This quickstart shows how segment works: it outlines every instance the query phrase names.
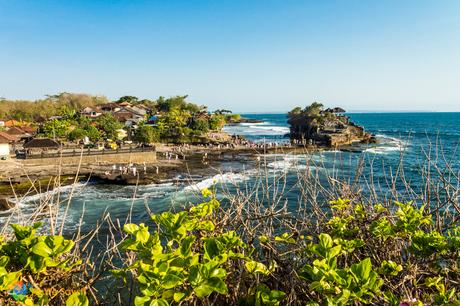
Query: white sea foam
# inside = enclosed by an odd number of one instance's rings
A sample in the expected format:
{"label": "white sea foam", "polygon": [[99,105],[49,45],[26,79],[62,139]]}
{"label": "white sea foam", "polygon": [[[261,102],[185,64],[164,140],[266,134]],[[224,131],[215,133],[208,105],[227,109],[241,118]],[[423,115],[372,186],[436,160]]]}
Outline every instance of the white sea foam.
{"label": "white sea foam", "polygon": [[289,132],[289,128],[284,126],[262,126],[250,125],[249,127],[250,129],[267,131],[272,132],[278,133],[282,133],[284,134]]}
{"label": "white sea foam", "polygon": [[82,190],[85,185],[86,184],[77,182],[77,183],[57,188],[40,193],[32,195],[15,198],[11,198],[10,201],[21,206],[30,203],[37,203],[45,201],[51,199],[55,196],[59,194],[60,195],[66,194],[71,192],[72,188],[74,188],[74,195],[75,195],[82,191]]}
{"label": "white sea foam", "polygon": [[408,143],[398,138],[380,134],[375,135],[381,145],[365,149],[364,152],[375,154],[384,154],[392,152],[401,151],[403,151],[408,145]]}
{"label": "white sea foam", "polygon": [[229,173],[218,174],[210,178],[205,179],[199,182],[185,187],[184,190],[186,192],[194,192],[199,191],[203,189],[208,188],[218,183],[228,183],[235,184],[250,179],[249,175],[241,173],[227,172]]}
{"label": "white sea foam", "polygon": [[[238,125],[243,126],[251,126],[255,125],[259,126],[261,125],[265,125],[269,124],[267,122],[263,122],[251,123],[247,122],[249,123],[241,123]],[[237,124],[236,126],[238,126]]]}

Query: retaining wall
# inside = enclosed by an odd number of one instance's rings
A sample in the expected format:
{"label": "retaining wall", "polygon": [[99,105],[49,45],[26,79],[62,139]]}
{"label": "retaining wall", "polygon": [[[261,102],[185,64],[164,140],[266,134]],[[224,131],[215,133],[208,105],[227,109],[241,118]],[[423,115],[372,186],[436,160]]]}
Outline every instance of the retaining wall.
{"label": "retaining wall", "polygon": [[81,162],[83,164],[102,164],[125,163],[154,163],[156,160],[156,151],[148,151],[146,152],[140,152],[104,154],[98,155],[68,156],[56,158],[37,158],[21,160],[24,165],[51,165],[55,164],[70,165],[77,165]]}

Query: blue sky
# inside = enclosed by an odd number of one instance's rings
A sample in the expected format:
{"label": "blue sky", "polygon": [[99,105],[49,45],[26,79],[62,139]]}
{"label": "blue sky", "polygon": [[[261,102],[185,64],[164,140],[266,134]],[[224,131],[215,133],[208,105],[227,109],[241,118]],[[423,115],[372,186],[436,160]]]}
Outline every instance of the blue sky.
{"label": "blue sky", "polygon": [[415,110],[460,111],[460,1],[453,0],[411,1],[309,1],[305,0],[217,1],[41,1],[0,0],[0,97],[34,99],[63,91],[102,94],[112,99],[128,94],[148,98],[188,93],[191,101],[210,105],[211,109],[228,108],[242,112],[267,112],[286,111],[297,105],[305,105],[316,100],[328,105],[339,105],[350,110]]}

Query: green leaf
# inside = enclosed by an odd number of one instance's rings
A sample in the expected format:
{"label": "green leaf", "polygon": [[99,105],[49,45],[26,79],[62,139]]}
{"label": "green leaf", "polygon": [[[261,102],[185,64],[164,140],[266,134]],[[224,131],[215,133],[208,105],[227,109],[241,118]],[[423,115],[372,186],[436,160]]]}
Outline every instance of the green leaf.
{"label": "green leaf", "polygon": [[214,292],[216,292],[222,294],[226,294],[228,290],[228,289],[224,281],[219,278],[213,277],[206,280],[199,286],[194,288],[194,290],[196,294],[199,298],[205,297],[209,295]]}
{"label": "green leaf", "polygon": [[167,300],[163,299],[155,299],[150,302],[150,306],[169,306],[169,304]]}
{"label": "green leaf", "polygon": [[7,265],[9,261],[9,257],[7,256],[1,256],[0,259],[0,267],[6,267],[6,265]]}
{"label": "green leaf", "polygon": [[221,268],[215,268],[217,269],[213,269],[210,273],[210,277],[215,277],[223,279],[226,277],[227,273],[225,269]]}
{"label": "green leaf", "polygon": [[139,228],[139,226],[135,224],[126,224],[123,226],[123,230],[125,233],[132,234],[134,235],[135,233]]}
{"label": "green leaf", "polygon": [[27,266],[29,266],[32,272],[35,273],[42,271],[45,268],[44,263],[44,257],[42,257],[38,255],[32,255],[27,258]]}
{"label": "green leaf", "polygon": [[146,296],[136,296],[134,301],[134,305],[137,306],[144,306],[149,304],[146,304],[150,301],[150,297]]}
{"label": "green leaf", "polygon": [[173,296],[174,301],[178,303],[182,301],[185,297],[186,299],[187,293],[185,292],[175,292]]}
{"label": "green leaf", "polygon": [[265,275],[267,275],[270,273],[268,269],[265,264],[255,261],[252,260],[245,262],[245,266],[249,273],[257,273]]}
{"label": "green leaf", "polygon": [[33,253],[42,257],[49,257],[52,253],[52,249],[44,242],[41,241],[37,243],[31,248],[32,253]]}
{"label": "green leaf", "polygon": [[220,249],[219,251],[218,242],[217,243],[216,239],[210,238],[208,239],[206,239],[204,244],[205,256],[210,259],[220,254]]}
{"label": "green leaf", "polygon": [[66,300],[66,306],[87,306],[89,305],[89,301],[85,293],[79,291],[74,293]]}
{"label": "green leaf", "polygon": [[319,236],[320,243],[319,241],[319,243],[322,248],[327,249],[331,248],[333,245],[333,241],[329,234],[321,233]]}
{"label": "green leaf", "polygon": [[203,282],[205,278],[202,272],[201,271],[200,266],[192,266],[190,269],[189,277],[188,278],[192,286],[196,286]]}
{"label": "green leaf", "polygon": [[140,242],[144,244],[149,240],[150,234],[148,231],[148,227],[147,227],[142,224],[141,223],[139,230],[135,233],[136,239],[136,241]]}
{"label": "green leaf", "polygon": [[352,272],[353,272],[362,279],[365,280],[369,278],[369,275],[372,268],[372,266],[370,258],[366,258],[359,263],[354,265],[353,264],[351,268]]}
{"label": "green leaf", "polygon": [[174,287],[183,283],[183,278],[179,276],[172,273],[168,273],[163,279],[161,283],[161,286],[166,289],[169,289],[174,288]]}
{"label": "green leaf", "polygon": [[191,247],[193,243],[195,240],[195,236],[188,236],[182,240],[182,242],[180,246],[180,251],[183,256],[189,256],[190,254]]}

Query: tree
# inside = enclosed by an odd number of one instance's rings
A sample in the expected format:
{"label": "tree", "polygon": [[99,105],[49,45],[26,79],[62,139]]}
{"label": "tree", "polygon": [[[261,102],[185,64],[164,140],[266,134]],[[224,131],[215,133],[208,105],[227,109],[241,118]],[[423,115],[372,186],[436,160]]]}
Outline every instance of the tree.
{"label": "tree", "polygon": [[159,97],[156,102],[156,104],[158,111],[165,112],[169,112],[174,109],[186,111],[192,114],[200,111],[204,108],[195,104],[186,102],[187,95],[184,96],[177,96],[166,99],[163,97]]}
{"label": "tree", "polygon": [[159,131],[151,126],[146,125],[142,124],[136,130],[134,136],[135,140],[142,143],[148,143],[148,144],[159,141]]}
{"label": "tree", "polygon": [[99,128],[107,139],[116,139],[118,135],[117,130],[122,128],[123,126],[112,114],[108,113],[104,113],[103,115],[99,116],[96,120],[96,122]]}
{"label": "tree", "polygon": [[307,106],[304,110],[305,113],[310,116],[315,116],[319,115],[323,108],[323,104],[318,102],[314,102],[309,106]]}
{"label": "tree", "polygon": [[209,121],[201,118],[195,118],[197,119],[193,119],[190,125],[190,128],[193,130],[199,131],[201,133],[205,133],[209,131]]}
{"label": "tree", "polygon": [[88,135],[86,135],[86,131],[83,129],[77,127],[68,134],[68,139],[72,141],[84,139],[83,138]]}
{"label": "tree", "polygon": [[132,104],[136,104],[140,101],[139,100],[137,97],[133,96],[123,96],[118,99],[117,103],[127,102]]}
{"label": "tree", "polygon": [[302,108],[300,107],[296,107],[290,111],[289,114],[300,114],[302,112]]}
{"label": "tree", "polygon": [[218,114],[214,114],[210,117],[209,122],[209,126],[211,130],[219,130],[223,128],[226,122],[225,117],[225,116]]}
{"label": "tree", "polygon": [[69,120],[63,119],[62,120],[54,119],[55,120],[50,120],[46,122],[43,126],[43,132],[45,136],[54,138],[55,137],[62,137],[66,136],[68,132],[71,125]]}
{"label": "tree", "polygon": [[89,126],[85,127],[86,137],[87,135],[91,142],[98,142],[102,137],[102,133],[95,127],[91,125],[87,125]]}

